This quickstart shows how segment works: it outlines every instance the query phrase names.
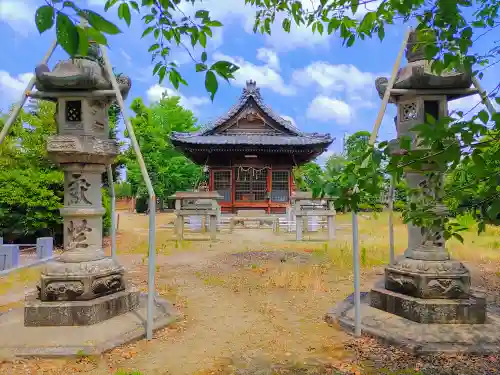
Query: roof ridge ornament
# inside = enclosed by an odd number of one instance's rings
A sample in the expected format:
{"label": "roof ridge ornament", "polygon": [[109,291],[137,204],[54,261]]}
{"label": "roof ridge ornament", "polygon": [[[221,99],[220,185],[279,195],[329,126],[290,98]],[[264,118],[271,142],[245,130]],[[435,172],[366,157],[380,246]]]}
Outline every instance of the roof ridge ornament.
{"label": "roof ridge ornament", "polygon": [[260,97],[260,90],[257,86],[255,81],[251,79],[246,81],[246,86],[243,90],[243,95],[244,97],[252,95],[258,97]]}

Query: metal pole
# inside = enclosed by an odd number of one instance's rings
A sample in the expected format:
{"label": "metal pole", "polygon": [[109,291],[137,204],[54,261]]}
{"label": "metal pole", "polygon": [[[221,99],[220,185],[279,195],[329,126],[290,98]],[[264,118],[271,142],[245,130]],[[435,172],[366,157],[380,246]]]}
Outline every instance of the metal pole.
{"label": "metal pole", "polygon": [[360,300],[360,265],[359,252],[358,229],[358,224],[357,213],[353,211],[352,214],[352,220],[353,242],[353,257],[354,279],[354,297],[355,319],[355,328],[354,333],[355,337],[361,337],[361,329]]}
{"label": "metal pole", "polygon": [[[12,125],[16,119],[25,103],[27,99],[29,91],[34,87],[36,81],[36,77],[34,75],[29,82],[26,88],[23,92],[21,97],[17,105],[15,105],[6,122],[1,130],[0,135],[0,144],[2,144]],[[46,64],[52,55],[57,45],[57,41],[54,41],[49,49],[43,58],[40,64]]]}
{"label": "metal pole", "polygon": [[116,197],[115,193],[114,182],[111,165],[107,165],[107,172],[109,188],[110,195],[111,201],[111,255],[114,260],[117,256],[116,251],[116,229],[117,231],[116,224]]}
{"label": "metal pole", "polygon": [[382,120],[390,97],[391,91],[397,76],[397,74],[403,54],[406,48],[407,43],[411,30],[412,29],[408,29],[406,33],[401,46],[394,65],[392,70],[391,77],[388,83],[382,102],[381,106],[373,128],[371,136],[369,140],[370,145],[373,145],[375,143]]}
{"label": "metal pole", "polygon": [[156,198],[151,180],[147,171],[137,139],[130,121],[126,115],[124,101],[114,74],[108,56],[106,46],[101,47],[105,68],[116,94],[117,101],[121,109],[125,125],[127,129],[144,181],[146,185],[150,201],[149,224],[149,244],[148,267],[148,285],[147,308],[146,336],[149,341],[153,336],[153,314],[155,294],[155,228]]}
{"label": "metal pole", "polygon": [[481,97],[483,103],[486,107],[491,115],[495,114],[497,112],[486,92],[485,92],[476,76],[472,76],[472,82],[476,89],[478,90]]}
{"label": "metal pole", "polygon": [[394,247],[394,236],[393,219],[394,197],[394,187],[395,181],[393,176],[391,176],[390,186],[389,191],[389,200],[388,204],[389,214],[389,240],[390,260],[390,264],[394,264],[395,260]]}

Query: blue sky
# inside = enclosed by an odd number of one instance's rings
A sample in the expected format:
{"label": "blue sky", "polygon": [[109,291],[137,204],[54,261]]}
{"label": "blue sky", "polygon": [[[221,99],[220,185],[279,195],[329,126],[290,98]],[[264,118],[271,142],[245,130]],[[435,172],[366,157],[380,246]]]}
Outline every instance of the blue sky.
{"label": "blue sky", "polygon": [[[281,21],[277,22],[271,36],[254,35],[252,31],[254,9],[244,6],[244,0],[204,0],[204,7],[210,10],[212,17],[224,24],[208,42],[207,50],[210,60],[222,59],[232,61],[241,67],[231,85],[222,82],[213,104],[204,89],[204,75],[196,72],[188,54],[182,49],[175,49],[171,56],[180,66],[180,71],[190,85],[179,89],[182,104],[194,111],[200,123],[204,124],[224,113],[238,98],[247,79],[256,81],[266,102],[278,113],[290,119],[303,131],[331,133],[336,139],[328,153],[341,151],[343,134],[362,130],[371,131],[381,103],[374,86],[374,79],[379,75],[389,76],[407,25],[396,25],[388,27],[385,40],[381,42],[377,39],[358,41],[350,48],[342,47],[340,39],[336,35],[321,36],[306,29],[293,29],[289,35],[280,29]],[[34,25],[34,11],[44,0],[0,0],[0,34],[2,38],[2,53],[0,57],[0,108],[4,110],[16,100],[26,85],[35,66],[42,59],[55,35],[54,29],[40,36]],[[170,95],[176,94],[167,81],[158,86],[157,77],[152,76],[152,66],[148,50],[151,40],[140,39],[143,28],[139,15],[134,17],[130,28],[116,17],[116,9],[112,8],[105,16],[122,28],[122,34],[108,38],[111,62],[117,71],[129,75],[132,80],[132,90],[126,103],[141,96],[147,104],[157,100],[165,90]],[[395,106],[389,105],[380,130],[380,139],[391,139],[395,137],[394,122]],[[500,68],[496,66],[487,70],[482,81],[486,90],[492,90],[500,80]],[[476,95],[453,102],[451,109],[468,110],[480,100]],[[78,0],[79,5],[103,12],[104,0]],[[477,48],[484,49],[494,41],[494,36],[482,38]],[[58,60],[67,58],[59,47],[51,60],[50,67]],[[193,14],[193,7],[186,3],[184,9],[187,14]],[[366,10],[361,7],[356,16],[361,17]]]}

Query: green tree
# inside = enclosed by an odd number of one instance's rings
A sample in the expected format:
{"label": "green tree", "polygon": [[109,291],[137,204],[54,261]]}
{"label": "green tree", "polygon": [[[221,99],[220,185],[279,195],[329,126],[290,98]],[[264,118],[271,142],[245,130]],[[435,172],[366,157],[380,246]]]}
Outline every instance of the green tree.
{"label": "green tree", "polygon": [[322,176],[323,172],[320,166],[315,162],[310,162],[293,169],[293,176],[295,185],[299,191],[310,191],[315,182],[319,180]]}
{"label": "green tree", "polygon": [[[148,172],[151,178],[156,195],[161,200],[160,207],[162,207],[165,199],[176,191],[193,189],[194,185],[202,178],[202,168],[195,164],[175,150],[170,141],[171,132],[189,132],[197,130],[195,117],[192,112],[179,105],[180,97],[164,97],[159,102],[147,107],[140,98],[134,100],[130,106],[136,115],[131,119],[137,139],[141,149]],[[147,198],[147,191],[142,178],[138,164],[131,148],[126,151],[127,165],[127,180],[131,186],[133,194],[140,198]]]}
{"label": "green tree", "polygon": [[56,133],[56,124],[54,118],[55,105],[48,102],[40,102],[30,109],[22,110],[10,133],[0,147],[0,227],[5,238],[14,240],[25,236],[32,237],[45,235],[56,236],[62,233],[62,223],[58,208],[62,207],[63,196],[63,174],[47,157],[45,142],[47,137]]}

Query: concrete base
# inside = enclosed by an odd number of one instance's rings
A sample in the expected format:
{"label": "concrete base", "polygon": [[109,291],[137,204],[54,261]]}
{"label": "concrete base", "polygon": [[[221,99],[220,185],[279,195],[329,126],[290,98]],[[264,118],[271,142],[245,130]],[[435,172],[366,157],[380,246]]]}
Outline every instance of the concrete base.
{"label": "concrete base", "polygon": [[139,305],[140,291],[133,289],[129,289],[91,300],[85,301],[62,301],[46,302],[38,300],[36,294],[26,295],[24,311],[24,325],[28,327],[45,326],[83,326],[95,324],[136,309]]}
{"label": "concrete base", "polygon": [[374,287],[370,293],[370,305],[375,308],[388,312],[413,321],[419,323],[434,324],[432,323],[445,324],[483,324],[486,320],[486,301],[484,297],[471,295],[468,299],[425,299],[413,297],[391,291],[381,287]]}
{"label": "concrete base", "polygon": [[[139,299],[139,307],[135,310],[114,317],[103,322],[86,326],[80,326],[24,327],[23,309],[15,309],[0,315],[0,358],[27,357],[52,357],[82,355],[97,355],[121,345],[144,337],[146,325],[146,295],[141,295]],[[169,302],[156,298],[153,329],[160,329],[178,320],[180,316]]]}
{"label": "concrete base", "polygon": [[[492,307],[487,307],[487,318],[485,324],[428,324],[418,323],[370,306],[370,293],[365,292],[361,294],[361,329],[363,334],[379,339],[387,344],[396,345],[401,349],[414,354],[449,353],[459,353],[482,354],[498,353],[500,349],[500,311]],[[339,303],[326,314],[325,319],[328,324],[339,327],[350,333],[354,333],[354,306],[353,295],[351,295]]]}

